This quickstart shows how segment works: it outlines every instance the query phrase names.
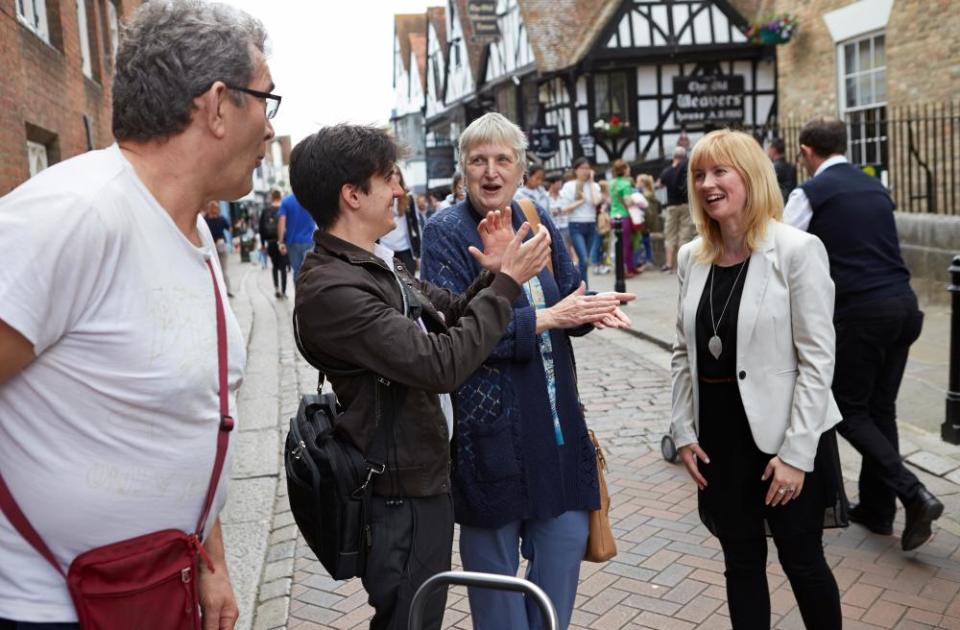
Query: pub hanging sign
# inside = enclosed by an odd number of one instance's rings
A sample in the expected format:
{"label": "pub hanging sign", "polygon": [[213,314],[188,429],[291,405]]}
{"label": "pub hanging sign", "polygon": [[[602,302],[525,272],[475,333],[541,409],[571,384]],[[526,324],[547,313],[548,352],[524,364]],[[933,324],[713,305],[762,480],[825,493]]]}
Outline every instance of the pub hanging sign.
{"label": "pub hanging sign", "polygon": [[478,45],[484,45],[496,42],[500,39],[497,12],[497,0],[469,0],[467,7],[467,15],[472,27],[471,43]]}
{"label": "pub hanging sign", "polygon": [[742,123],[744,119],[744,78],[740,75],[712,75],[708,76],[673,77],[674,105],[674,117],[677,125]]}

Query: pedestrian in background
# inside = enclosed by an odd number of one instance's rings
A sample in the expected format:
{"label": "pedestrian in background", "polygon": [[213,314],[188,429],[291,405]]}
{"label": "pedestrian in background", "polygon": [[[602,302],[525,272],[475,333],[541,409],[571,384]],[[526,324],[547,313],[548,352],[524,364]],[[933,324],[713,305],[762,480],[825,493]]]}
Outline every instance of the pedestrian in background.
{"label": "pedestrian in background", "polygon": [[[651,233],[659,230],[660,216],[660,203],[655,194],[654,181],[650,174],[639,174],[636,179],[636,187],[646,200],[648,206],[644,209],[645,217],[644,226],[640,236],[643,250],[643,269],[651,269],[654,263],[651,239]],[[635,244],[635,252],[640,253],[640,247]]]}
{"label": "pedestrian in background", "polygon": [[[120,542],[127,546],[123,563],[97,567],[128,588],[96,606],[127,606],[128,617],[111,620],[130,628],[157,627],[157,619],[135,619],[136,612],[168,615],[180,609],[184,625],[194,620],[193,585],[197,585],[204,628],[232,628],[239,614],[226,563],[220,514],[227,497],[234,448],[227,449],[220,477],[213,476],[217,452],[236,416],[236,392],[244,376],[246,344],[228,301],[213,236],[199,214],[210,199],[238,199],[251,191],[253,171],[274,133],[270,120],[280,105],[265,57],[266,31],[258,20],[224,4],[175,0],[145,3],[126,18],[111,84],[114,144],[52,165],[0,199],[0,469],[7,489],[62,571],[82,555]],[[0,517],[0,628],[76,629],[78,617],[64,578],[9,522]],[[162,610],[145,610],[128,598],[158,588],[166,604]],[[152,560],[161,554],[174,569],[165,572]],[[158,553],[145,561],[137,552],[152,548]],[[198,529],[207,496],[209,510]]]}
{"label": "pedestrian in background", "polygon": [[601,194],[601,200],[596,213],[596,229],[597,235],[590,256],[596,274],[609,274],[613,268],[606,261],[613,259],[611,254],[612,248],[612,227],[610,213],[610,183],[604,179],[599,182]]}
{"label": "pedestrian in background", "polygon": [[545,173],[544,167],[540,164],[533,164],[528,167],[524,177],[524,184],[518,188],[514,198],[517,200],[524,198],[531,200],[540,208],[549,211],[550,209],[550,199],[548,194],[543,185]]}
{"label": "pedestrian in background", "polygon": [[587,158],[579,157],[573,163],[574,179],[564,183],[560,192],[560,198],[564,204],[560,211],[569,215],[569,226],[571,239],[576,255],[580,278],[589,285],[588,272],[590,256],[596,246],[597,234],[597,209],[601,201],[601,193],[599,185],[594,182],[594,172]]}
{"label": "pedestrian in background", "polygon": [[666,188],[667,196],[665,210],[664,233],[665,262],[661,270],[668,272],[673,271],[675,254],[681,246],[693,239],[695,231],[688,204],[687,181],[687,170],[686,149],[679,145],[674,149],[671,164],[662,171],[658,180],[658,185]]}
{"label": "pedestrian in background", "polygon": [[924,318],[909,282],[910,274],[902,259],[894,215],[895,204],[880,181],[850,164],[846,159],[847,133],[844,122],[829,118],[816,118],[803,126],[799,137],[801,158],[811,178],[791,193],[785,212],[785,221],[820,238],[826,247],[836,291],[835,315],[837,359],[833,390],[844,419],[836,429],[862,456],[859,484],[859,503],[851,508],[849,519],[880,535],[892,535],[897,498],[904,504],[906,520],[901,536],[901,548],[907,552],[925,543],[932,535],[931,523],[942,515],[944,506],[901,461],[896,418],[896,401],[911,346],[920,336]]}
{"label": "pedestrian in background", "polygon": [[785,143],[781,138],[777,137],[772,139],[767,146],[767,154],[773,164],[777,181],[785,204],[794,188],[797,186],[797,180],[796,165],[788,163],[785,159]]}
{"label": "pedestrian in background", "polygon": [[408,217],[416,222],[410,207],[410,197],[403,178],[402,172],[398,170],[396,176],[398,184],[403,193],[394,199],[392,210],[395,228],[380,238],[380,243],[394,252],[394,256],[404,263],[411,276],[415,275],[417,271],[417,263],[415,259],[412,237],[416,236],[419,244],[419,227],[412,227]]}
{"label": "pedestrian in background", "polygon": [[265,207],[261,213],[258,227],[261,240],[265,245],[271,264],[272,279],[276,298],[281,299],[286,298],[288,257],[280,251],[278,240],[279,232],[279,210],[281,205],[282,195],[279,190],[272,190],[270,204]]}
{"label": "pedestrian in background", "polygon": [[204,219],[213,238],[218,256],[228,297],[234,297],[232,291],[227,271],[228,255],[229,250],[228,248],[227,239],[231,232],[229,223],[220,213],[219,201],[209,201],[206,206],[203,212]]}
{"label": "pedestrian in background", "polygon": [[556,176],[547,178],[547,189],[550,214],[556,227],[562,238],[563,244],[573,261],[575,254],[570,236],[569,219],[569,214],[563,211],[564,204],[560,195],[560,191],[564,182],[563,178]]}
{"label": "pedestrian in background", "polygon": [[724,130],[709,133],[696,144],[690,162],[691,205],[700,238],[682,247],[677,258],[680,295],[672,362],[673,386],[672,436],[680,451],[680,459],[697,486],[700,519],[719,540],[723,552],[728,605],[732,627],[739,629],[769,628],[771,608],[767,577],[767,526],[807,629],[828,630],[841,628],[839,589],[823,553],[822,534],[826,518],[844,514],[845,506],[835,435],[831,428],[842,419],[829,389],[834,370],[833,289],[826,252],[821,241],[779,221],[783,204],[771,167],[760,146],[747,133]]}
{"label": "pedestrian in background", "polygon": [[[624,327],[630,323],[617,307],[618,300],[634,298],[627,293],[585,297],[578,271],[571,262],[545,209],[537,208],[538,220],[552,237],[551,265],[524,283],[521,295],[514,301],[512,320],[489,358],[458,389],[453,485],[456,516],[460,526],[460,554],[464,569],[516,576],[521,553],[528,561],[526,578],[543,588],[557,609],[561,629],[569,624],[586,544],[588,512],[598,508],[596,457],[579,403],[570,337],[584,335],[596,326]],[[467,199],[437,216],[426,228],[423,267],[424,278],[457,294],[465,292],[481,269],[480,259],[465,252],[482,244],[476,226],[484,215],[504,209],[504,217],[518,227],[525,218],[520,205],[512,200],[521,177],[527,142],[523,131],[499,113],[488,113],[471,123],[460,136],[459,154],[466,179]],[[540,613],[533,602],[520,594],[469,588],[473,628],[480,630],[539,628]]]}
{"label": "pedestrian in background", "polygon": [[630,197],[634,192],[633,184],[630,178],[630,166],[622,158],[613,162],[612,169],[614,178],[610,186],[610,218],[619,219],[621,223],[622,258],[625,278],[631,278],[637,274],[633,253],[633,223],[627,206],[631,204]]}
{"label": "pedestrian in background", "polygon": [[288,257],[292,271],[294,284],[296,283],[303,260],[306,254],[313,246],[313,235],[316,229],[316,223],[304,207],[299,203],[294,194],[289,194],[282,201],[278,213],[278,241],[280,245],[280,252]]}

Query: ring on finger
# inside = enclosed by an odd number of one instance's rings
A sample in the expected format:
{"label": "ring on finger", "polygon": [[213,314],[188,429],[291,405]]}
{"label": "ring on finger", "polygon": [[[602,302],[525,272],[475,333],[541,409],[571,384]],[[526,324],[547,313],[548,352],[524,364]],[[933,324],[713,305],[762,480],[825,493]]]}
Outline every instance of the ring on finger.
{"label": "ring on finger", "polygon": [[781,487],[777,490],[777,494],[779,495],[783,495],[786,494],[787,490],[785,487]]}

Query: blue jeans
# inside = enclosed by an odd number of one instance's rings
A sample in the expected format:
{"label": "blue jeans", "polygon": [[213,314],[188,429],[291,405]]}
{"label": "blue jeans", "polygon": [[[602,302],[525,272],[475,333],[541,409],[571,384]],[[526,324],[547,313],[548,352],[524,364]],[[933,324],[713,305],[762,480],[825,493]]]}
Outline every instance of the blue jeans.
{"label": "blue jeans", "polygon": [[0,630],[79,630],[79,624],[70,622],[40,622],[36,623],[30,622],[22,622],[5,619],[0,619]]}
{"label": "blue jeans", "polygon": [[588,277],[588,271],[590,256],[596,246],[594,242],[598,241],[595,222],[575,222],[571,221],[569,224],[570,236],[578,261],[578,266],[582,280],[589,284]]}
{"label": "blue jeans", "polygon": [[295,285],[301,266],[306,255],[313,247],[313,242],[299,242],[295,243],[291,243],[287,245],[287,253],[293,274],[293,281]]}
{"label": "blue jeans", "polygon": [[[518,570],[520,551],[528,561],[526,578],[543,589],[550,598],[557,610],[560,629],[566,629],[570,622],[578,584],[580,566],[586,546],[588,534],[588,513],[584,511],[568,511],[554,518],[514,521],[496,529],[461,526],[460,551],[463,569],[515,576]],[[534,601],[519,594],[471,587],[468,591],[473,627],[477,630],[539,630],[544,627],[542,614]]]}

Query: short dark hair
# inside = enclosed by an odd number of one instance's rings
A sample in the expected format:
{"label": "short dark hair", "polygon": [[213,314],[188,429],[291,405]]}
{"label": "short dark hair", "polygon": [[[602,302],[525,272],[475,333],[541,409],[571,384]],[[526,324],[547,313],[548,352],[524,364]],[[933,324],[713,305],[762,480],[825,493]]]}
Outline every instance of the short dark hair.
{"label": "short dark hair", "polygon": [[785,143],[783,139],[778,137],[774,137],[769,143],[772,148],[781,156],[785,155],[786,148]]}
{"label": "short dark hair", "polygon": [[532,163],[527,169],[526,173],[526,177],[528,178],[532,177],[538,173],[545,171],[544,166],[539,163]]}
{"label": "short dark hair", "polygon": [[612,167],[612,171],[614,176],[618,177],[625,176],[628,170],[629,166],[625,160],[621,159],[618,159],[613,162]]}
{"label": "short dark hair", "polygon": [[342,187],[348,184],[356,186],[364,193],[368,193],[370,178],[376,176],[386,177],[391,174],[401,153],[400,148],[386,129],[371,126],[341,124],[323,128],[298,143],[291,153],[290,166],[290,182],[295,196],[302,206],[310,213],[320,230],[325,231],[335,223],[339,215],[339,200]]}
{"label": "short dark hair", "polygon": [[590,165],[590,161],[585,157],[578,157],[573,161],[572,165],[572,169],[576,170],[580,166],[584,164]]}
{"label": "short dark hair", "polygon": [[845,154],[847,149],[847,133],[846,126],[843,122],[833,118],[825,117],[817,117],[807,122],[801,130],[799,137],[799,143],[809,147],[820,157],[825,158],[835,154]]}

